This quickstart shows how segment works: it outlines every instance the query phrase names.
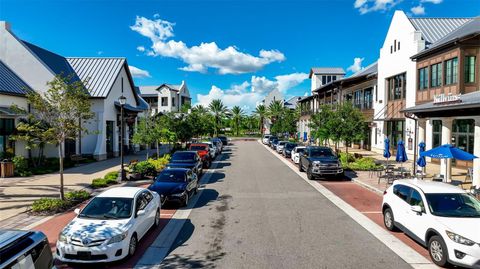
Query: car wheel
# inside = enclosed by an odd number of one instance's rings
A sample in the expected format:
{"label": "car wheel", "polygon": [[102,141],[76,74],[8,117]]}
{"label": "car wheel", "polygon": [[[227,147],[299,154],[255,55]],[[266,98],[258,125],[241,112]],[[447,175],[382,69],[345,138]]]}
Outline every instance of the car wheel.
{"label": "car wheel", "polygon": [[155,216],[154,225],[154,227],[158,227],[158,226],[160,222],[160,209],[157,209]]}
{"label": "car wheel", "polygon": [[441,236],[436,235],[431,237],[428,243],[428,248],[430,256],[433,262],[437,265],[441,267],[444,267],[448,265],[448,251],[446,245],[443,240]]}
{"label": "car wheel", "polygon": [[189,194],[187,193],[182,203],[182,207],[184,207],[188,206],[189,196]]}
{"label": "car wheel", "polygon": [[130,240],[129,245],[128,252],[128,256],[133,256],[135,254],[138,242],[136,234],[133,234]]}
{"label": "car wheel", "polygon": [[312,173],[312,169],[310,166],[307,170],[307,176],[308,180],[313,180],[314,178],[313,174]]}
{"label": "car wheel", "polygon": [[299,167],[299,171],[302,172],[304,171],[302,165],[300,161],[298,167]]}
{"label": "car wheel", "polygon": [[392,211],[390,208],[386,208],[383,213],[383,218],[385,227],[390,231],[395,231],[396,229],[394,222],[394,216]]}

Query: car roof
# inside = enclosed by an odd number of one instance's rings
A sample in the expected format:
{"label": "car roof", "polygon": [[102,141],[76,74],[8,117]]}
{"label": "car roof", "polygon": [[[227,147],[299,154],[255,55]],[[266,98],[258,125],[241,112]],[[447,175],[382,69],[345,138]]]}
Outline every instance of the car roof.
{"label": "car roof", "polygon": [[189,145],[191,146],[206,146],[209,144],[202,142],[197,142],[199,143],[193,143]]}
{"label": "car roof", "polygon": [[6,246],[10,243],[28,234],[29,232],[30,231],[14,230],[0,230],[0,248],[2,248]]}
{"label": "car roof", "polygon": [[108,197],[127,198],[134,198],[138,192],[139,192],[146,189],[145,188],[135,187],[114,187],[116,188],[109,189],[103,192],[96,197]]}
{"label": "car roof", "polygon": [[407,179],[403,180],[397,180],[393,183],[398,184],[402,184],[412,186],[414,186],[420,189],[425,193],[465,193],[465,191],[459,187],[449,184],[441,182],[429,181],[414,179]]}
{"label": "car roof", "polygon": [[160,173],[164,172],[165,171],[173,171],[186,172],[192,169],[186,168],[165,168],[167,169],[163,169]]}
{"label": "car roof", "polygon": [[190,153],[197,154],[197,151],[194,151],[184,150],[182,151],[178,151],[174,152],[174,154],[181,153]]}
{"label": "car roof", "polygon": [[307,146],[307,148],[311,148],[322,149],[327,149],[331,150],[331,148],[323,146]]}

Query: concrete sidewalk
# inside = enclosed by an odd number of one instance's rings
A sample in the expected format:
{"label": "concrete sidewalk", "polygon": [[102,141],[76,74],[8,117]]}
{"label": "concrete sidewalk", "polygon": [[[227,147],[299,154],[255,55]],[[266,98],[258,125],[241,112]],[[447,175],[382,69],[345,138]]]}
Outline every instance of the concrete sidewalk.
{"label": "concrete sidewalk", "polygon": [[[0,222],[27,211],[30,206],[34,201],[44,197],[59,197],[59,184],[60,178],[57,172],[52,174],[41,175],[21,178],[10,178],[0,179]],[[92,179],[102,177],[108,172],[120,170],[120,158],[113,158],[106,160],[67,169],[64,172],[64,180],[65,192],[75,190],[80,190],[90,186]],[[125,163],[127,164],[132,160],[144,160],[146,157],[146,152],[142,151],[136,154],[125,156]],[[161,154],[168,153],[168,144],[161,147]],[[154,153],[155,149],[150,151]]]}

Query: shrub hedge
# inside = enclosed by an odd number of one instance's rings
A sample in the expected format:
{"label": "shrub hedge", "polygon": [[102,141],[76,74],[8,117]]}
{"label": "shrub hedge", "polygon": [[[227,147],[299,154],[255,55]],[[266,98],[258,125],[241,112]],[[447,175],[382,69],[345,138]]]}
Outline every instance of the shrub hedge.
{"label": "shrub hedge", "polygon": [[90,198],[90,193],[81,189],[80,191],[74,191],[65,193],[65,201],[58,198],[42,198],[33,202],[32,206],[32,211],[36,213],[43,214],[52,214],[66,211],[75,205],[84,201]]}

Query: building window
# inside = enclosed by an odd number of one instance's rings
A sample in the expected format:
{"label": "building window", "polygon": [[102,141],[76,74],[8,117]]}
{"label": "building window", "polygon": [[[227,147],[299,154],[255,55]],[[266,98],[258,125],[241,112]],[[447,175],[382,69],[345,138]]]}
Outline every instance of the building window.
{"label": "building window", "polygon": [[361,109],[362,107],[362,91],[360,90],[358,90],[354,92],[354,105],[356,108]]}
{"label": "building window", "polygon": [[442,63],[438,63],[431,66],[431,87],[437,87],[441,86],[442,78]]}
{"label": "building window", "polygon": [[161,97],[161,106],[168,106],[168,97]]}
{"label": "building window", "polygon": [[394,51],[398,50],[397,49],[397,42],[398,41],[394,40]]}
{"label": "building window", "polygon": [[336,76],[332,76],[332,81],[334,81],[338,78]]}
{"label": "building window", "polygon": [[326,76],[322,76],[322,85],[325,85],[327,83],[326,80]]}
{"label": "building window", "polygon": [[389,138],[391,142],[391,147],[395,149],[396,148],[399,141],[404,139],[403,138],[404,131],[405,125],[405,121],[401,120],[396,120],[392,121],[387,121],[387,135]]}
{"label": "building window", "polygon": [[176,106],[175,99],[175,97],[172,97],[172,107]]}
{"label": "building window", "polygon": [[457,83],[458,79],[458,59],[456,56],[455,58],[448,60],[445,63],[445,85],[449,85],[452,84]]}
{"label": "building window", "polygon": [[441,145],[442,127],[442,121],[440,120],[433,120],[432,123],[433,127],[432,134],[432,149]]}
{"label": "building window", "polygon": [[387,83],[389,94],[389,100],[395,100],[404,99],[406,95],[406,75],[407,74],[403,73],[389,78],[387,78]]}
{"label": "building window", "polygon": [[454,120],[452,125],[453,129],[452,134],[452,144],[460,149],[473,154],[474,140],[474,119],[461,119],[459,120]]}
{"label": "building window", "polygon": [[10,135],[12,135],[14,131],[14,119],[0,119],[0,158],[9,158],[15,156],[14,143],[10,138]]}
{"label": "building window", "polygon": [[391,46],[390,49],[391,55],[393,52],[393,46]]}
{"label": "building window", "polygon": [[465,59],[465,82],[468,83],[474,83],[475,81],[475,67],[476,57],[474,56],[466,56]]}
{"label": "building window", "polygon": [[429,79],[428,71],[428,67],[423,68],[419,69],[419,90],[423,90],[428,88],[428,77]]}
{"label": "building window", "polygon": [[397,50],[400,50],[400,41],[398,41],[397,46]]}
{"label": "building window", "polygon": [[364,90],[364,103],[363,108],[366,109],[372,109],[373,97],[372,92],[372,88],[368,88]]}

